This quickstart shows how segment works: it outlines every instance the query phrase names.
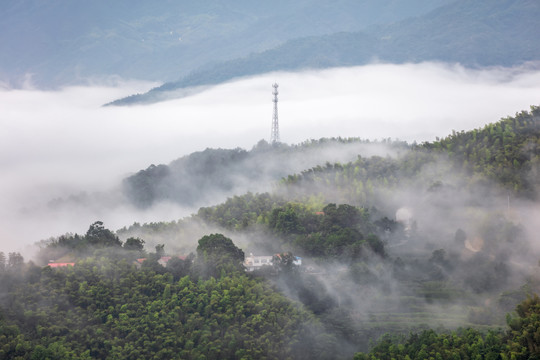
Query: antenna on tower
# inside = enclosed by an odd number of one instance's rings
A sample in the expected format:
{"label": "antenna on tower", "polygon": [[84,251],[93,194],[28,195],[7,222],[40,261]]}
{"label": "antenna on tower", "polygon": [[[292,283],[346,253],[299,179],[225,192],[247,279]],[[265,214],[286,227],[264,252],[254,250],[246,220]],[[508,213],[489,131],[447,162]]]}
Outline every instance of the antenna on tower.
{"label": "antenna on tower", "polygon": [[272,94],[274,95],[273,100],[273,114],[272,123],[271,138],[271,142],[272,144],[279,143],[280,141],[279,129],[278,116],[278,109],[277,105],[278,101],[278,85],[279,84],[275,83],[272,85],[274,89]]}

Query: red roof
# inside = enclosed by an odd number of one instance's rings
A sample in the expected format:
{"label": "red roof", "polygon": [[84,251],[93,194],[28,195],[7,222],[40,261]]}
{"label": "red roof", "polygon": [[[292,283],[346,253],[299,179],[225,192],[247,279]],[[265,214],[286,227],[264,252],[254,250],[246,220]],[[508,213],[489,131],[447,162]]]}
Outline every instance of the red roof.
{"label": "red roof", "polygon": [[52,268],[62,267],[73,266],[76,264],[72,262],[68,263],[48,263],[48,267],[49,266]]}

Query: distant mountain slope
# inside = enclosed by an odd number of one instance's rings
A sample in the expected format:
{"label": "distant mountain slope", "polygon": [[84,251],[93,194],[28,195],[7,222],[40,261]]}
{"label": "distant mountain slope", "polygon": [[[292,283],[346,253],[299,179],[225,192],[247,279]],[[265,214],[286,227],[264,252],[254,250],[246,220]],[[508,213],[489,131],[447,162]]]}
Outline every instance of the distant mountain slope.
{"label": "distant mountain slope", "polygon": [[361,65],[374,61],[392,62],[397,63],[431,61],[457,62],[467,66],[508,66],[540,60],[540,27],[537,22],[540,17],[540,2],[533,0],[468,1],[462,0],[438,8],[425,15],[392,24],[372,27],[362,32],[345,32],[295,39],[273,49],[238,59],[211,65],[207,65],[187,75],[178,81],[167,83],[144,94],[135,95],[113,102],[116,105],[151,102],[179,96],[174,90],[195,86],[215,84],[239,77],[280,70],[296,70],[308,68],[325,68],[329,67]]}
{"label": "distant mountain slope", "polygon": [[86,77],[114,75],[125,77],[152,80],[175,79],[206,63],[222,61],[269,49],[293,38],[334,33],[340,31],[357,31],[375,24],[390,23],[424,13],[453,0],[341,0],[330,2],[315,0],[256,2],[237,0],[224,3],[216,0],[198,1],[172,1],[154,2],[143,0],[130,1],[120,0],[113,3],[102,0],[86,2],[82,1],[60,0],[44,2],[36,0],[4,0],[0,4],[0,80],[16,83],[31,73],[34,83],[41,86],[51,86],[80,81]]}
{"label": "distant mountain slope", "polygon": [[382,42],[379,48],[381,58],[388,61],[412,61],[441,60],[473,66],[491,66],[495,65],[510,66],[524,62],[540,60],[540,45],[537,40],[540,35],[540,27],[537,20],[540,15],[540,2],[532,0],[503,0],[493,1],[485,0],[475,1],[461,0],[449,5],[441,7],[422,17],[381,28],[378,34]]}

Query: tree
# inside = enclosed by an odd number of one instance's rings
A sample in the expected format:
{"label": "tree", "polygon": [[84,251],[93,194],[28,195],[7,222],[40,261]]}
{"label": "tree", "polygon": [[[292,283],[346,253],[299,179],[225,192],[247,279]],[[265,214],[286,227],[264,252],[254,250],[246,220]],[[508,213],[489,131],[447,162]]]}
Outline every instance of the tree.
{"label": "tree", "polygon": [[164,244],[159,244],[155,246],[156,254],[156,255],[158,258],[163,256],[165,255]]}
{"label": "tree", "polygon": [[144,248],[145,241],[139,238],[129,237],[123,245],[123,249],[130,250],[142,252]]}
{"label": "tree", "polygon": [[274,209],[271,213],[269,223],[271,228],[272,228],[279,233],[284,234],[295,234],[301,232],[301,228],[297,211],[292,205],[288,204],[286,207]]}
{"label": "tree", "polygon": [[358,208],[347,204],[343,204],[338,206],[335,204],[329,204],[322,209],[325,215],[323,223],[324,228],[328,229],[334,226],[345,227],[354,227],[358,225],[361,221],[361,214]]}
{"label": "tree", "polygon": [[277,254],[273,256],[272,261],[275,267],[278,271],[283,272],[290,272],[296,269],[296,265],[294,264],[295,258],[291,252],[287,252],[283,253]]}
{"label": "tree", "polygon": [[121,246],[121,242],[115,234],[110,230],[105,228],[102,221],[96,221],[90,226],[85,236],[87,241],[90,245],[102,247]]}
{"label": "tree", "polygon": [[244,253],[240,248],[236,247],[230,238],[228,238],[221,234],[212,234],[205,236],[198,241],[197,254],[198,260],[202,262],[206,268],[206,273],[211,276],[215,276],[221,272],[221,270],[239,270],[243,268],[242,264],[244,260]]}
{"label": "tree", "polygon": [[190,273],[191,265],[193,261],[194,255],[192,252],[185,260],[181,259],[177,257],[174,257],[169,260],[166,267],[168,271],[172,273],[173,276],[176,281]]}
{"label": "tree", "polygon": [[456,244],[456,245],[463,246],[465,245],[465,241],[467,240],[467,235],[465,231],[461,229],[458,229],[455,234],[454,240]]}
{"label": "tree", "polygon": [[517,318],[507,317],[507,322],[509,326],[507,348],[509,358],[524,359],[540,359],[540,298],[536,294],[528,298],[516,307]]}
{"label": "tree", "polygon": [[385,251],[383,242],[375,235],[373,234],[369,234],[366,239],[372,251],[381,256],[385,256]]}
{"label": "tree", "polygon": [[23,263],[24,265],[24,259],[22,255],[18,252],[13,252],[8,254],[8,266],[11,268],[15,268],[21,266]]}
{"label": "tree", "polygon": [[0,271],[5,269],[6,263],[6,258],[4,253],[2,252],[0,252]]}
{"label": "tree", "polygon": [[2,294],[2,305],[0,309],[0,359],[200,359],[267,358],[271,359],[330,358],[319,354],[327,352],[337,343],[311,314],[283,296],[267,283],[241,273],[203,280],[185,276],[175,281],[169,272],[158,273],[149,268],[138,269],[129,262],[106,255],[115,251],[104,251],[100,258],[92,257],[79,261],[76,266],[66,271],[37,267],[29,263],[20,271],[5,272],[0,275],[0,290]]}

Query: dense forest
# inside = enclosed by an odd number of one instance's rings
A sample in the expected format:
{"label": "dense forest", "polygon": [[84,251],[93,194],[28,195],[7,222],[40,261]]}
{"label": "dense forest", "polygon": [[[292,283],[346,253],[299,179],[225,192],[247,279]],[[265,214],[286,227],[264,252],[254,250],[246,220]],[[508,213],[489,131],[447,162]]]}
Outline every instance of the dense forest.
{"label": "dense forest", "polygon": [[507,317],[508,328],[505,332],[496,332],[490,331],[483,333],[473,329],[462,329],[448,333],[438,333],[433,330],[426,330],[421,333],[412,335],[405,339],[387,335],[367,354],[359,353],[355,355],[354,360],[381,359],[537,359],[540,355],[538,345],[540,341],[539,323],[540,305],[540,298],[535,295],[526,299],[516,307],[516,315]]}
{"label": "dense forest", "polygon": [[[540,357],[540,303],[539,250],[536,243],[540,158],[540,107],[533,108],[472,131],[455,132],[434,142],[410,145],[391,141],[371,143],[357,139],[318,140],[294,146],[260,143],[251,150],[208,150],[180,159],[173,164],[151,167],[127,179],[124,184],[140,206],[146,206],[167,196],[177,196],[176,201],[194,201],[206,189],[237,189],[233,170],[244,172],[235,179],[254,177],[255,182],[282,176],[270,192],[248,192],[230,196],[221,204],[203,207],[189,217],[168,222],[133,224],[113,232],[98,220],[83,234],[67,234],[40,241],[38,254],[26,263],[20,253],[0,254],[0,359],[163,359],[284,359],[341,358],[370,359],[527,359]],[[272,264],[247,272],[242,263],[252,255],[271,255]],[[287,169],[305,167],[287,174],[256,175],[265,169],[277,169],[281,160],[290,158]],[[326,150],[343,160],[313,164]],[[261,160],[274,157],[271,167],[261,168]],[[188,183],[200,182],[201,188],[190,193]],[[377,151],[367,151],[365,146],[377,146]]]}
{"label": "dense forest", "polygon": [[[323,327],[310,313],[285,298],[260,279],[246,276],[242,268],[243,252],[232,244],[231,240],[217,234],[204,237],[199,241],[197,261],[176,259],[169,261],[166,268],[158,263],[161,247],[156,247],[156,252],[147,254],[132,245],[138,241],[126,241],[122,246],[117,238],[109,238],[112,233],[95,223],[84,236],[64,237],[49,245],[48,250],[61,248],[68,250],[76,265],[59,269],[37,266],[32,263],[10,263],[1,272],[0,359],[84,359],[107,358],[121,359],[284,358],[313,358],[319,353],[331,358],[333,338],[324,335]],[[145,255],[145,261],[138,267],[135,259]]]}

